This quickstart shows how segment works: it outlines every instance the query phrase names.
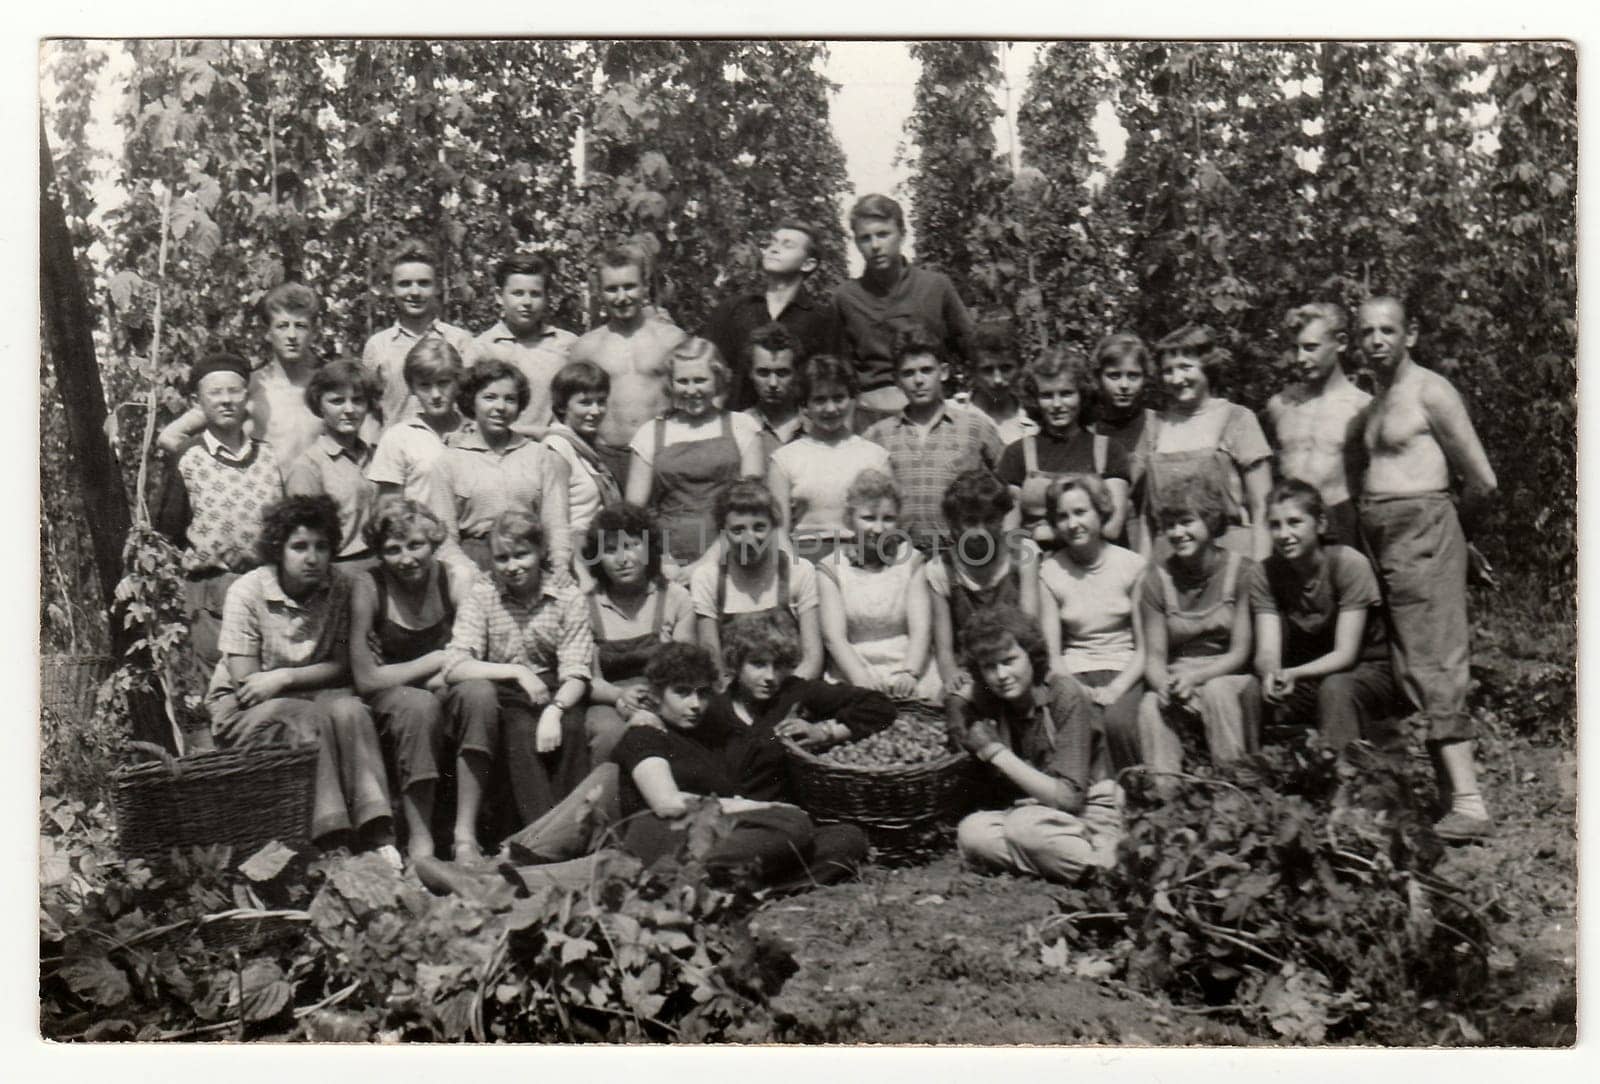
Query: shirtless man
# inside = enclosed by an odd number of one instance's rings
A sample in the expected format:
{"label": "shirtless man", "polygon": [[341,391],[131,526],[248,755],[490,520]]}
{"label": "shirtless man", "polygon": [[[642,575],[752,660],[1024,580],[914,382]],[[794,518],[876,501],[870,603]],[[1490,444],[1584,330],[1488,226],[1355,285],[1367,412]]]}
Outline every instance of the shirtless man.
{"label": "shirtless man", "polygon": [[1341,360],[1347,343],[1347,320],[1344,308],[1327,302],[1299,306],[1288,314],[1284,326],[1295,335],[1295,368],[1301,380],[1271,398],[1264,411],[1267,432],[1278,452],[1279,475],[1300,480],[1318,488],[1325,504],[1331,540],[1352,547],[1359,547],[1359,524],[1349,480],[1358,474],[1363,445],[1360,432],[1361,415],[1373,398],[1348,379]]}
{"label": "shirtless man", "polygon": [[1463,479],[1462,508],[1468,514],[1496,492],[1497,480],[1459,394],[1443,375],[1421,367],[1409,355],[1418,335],[1398,298],[1377,296],[1361,305],[1357,321],[1361,347],[1383,386],[1362,429],[1368,460],[1360,504],[1361,527],[1382,579],[1394,633],[1395,669],[1408,695],[1428,720],[1428,745],[1442,797],[1448,796],[1448,810],[1435,827],[1441,838],[1457,842],[1487,836],[1493,829],[1475,774],[1473,725],[1465,704],[1469,675],[1469,631],[1466,590],[1470,551],[1449,492],[1452,473]]}
{"label": "shirtless man", "polygon": [[598,281],[606,322],[581,336],[571,347],[569,360],[593,362],[608,374],[611,383],[609,406],[598,435],[603,445],[625,452],[639,426],[669,409],[665,375],[670,355],[687,334],[682,329],[647,310],[645,259],[640,252],[621,245],[608,248],[599,256]]}

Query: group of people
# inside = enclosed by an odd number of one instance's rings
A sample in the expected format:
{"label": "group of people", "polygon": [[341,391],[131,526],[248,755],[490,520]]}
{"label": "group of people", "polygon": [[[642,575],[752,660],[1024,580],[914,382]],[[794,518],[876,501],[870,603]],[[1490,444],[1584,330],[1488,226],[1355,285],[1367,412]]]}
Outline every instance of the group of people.
{"label": "group of people", "polygon": [[[224,352],[193,363],[190,410],[160,434],[170,467],[156,522],[183,548],[194,664],[205,683],[209,725],[183,734],[185,750],[290,739],[319,746],[312,835],[324,844],[376,849],[398,864],[441,852],[470,865],[503,838],[572,838],[567,812],[596,780],[609,787],[621,818],[610,838],[647,862],[675,852],[689,807],[714,801],[732,824],[709,864],[775,884],[845,877],[867,852],[856,828],[816,824],[787,800],[782,740],[815,749],[874,733],[910,700],[942,709],[950,736],[974,755],[1011,803],[964,818],[957,841],[968,861],[1065,880],[1112,860],[1121,825],[1119,771],[1141,764],[1165,779],[1197,755],[1222,763],[1258,747],[1265,720],[1315,727],[1334,746],[1359,738],[1401,750],[1403,716],[1422,710],[1446,803],[1439,834],[1465,840],[1492,830],[1474,773],[1467,682],[1466,545],[1448,487],[1460,475],[1468,509],[1494,492],[1495,478],[1454,388],[1411,358],[1417,329],[1394,297],[1362,304],[1354,331],[1382,386],[1375,400],[1344,375],[1349,317],[1336,305],[1310,304],[1289,314],[1299,379],[1256,414],[1218,395],[1230,360],[1207,327],[1185,326],[1150,346],[1131,332],[1111,333],[1090,352],[1054,347],[1026,360],[1007,321],[975,323],[947,278],[904,260],[902,209],[876,194],[854,204],[850,227],[866,269],[822,299],[802,288],[818,265],[815,227],[780,222],[762,252],[763,288],[724,299],[695,336],[650,302],[647,259],[626,245],[604,249],[592,270],[604,321],[580,337],[550,324],[552,268],[541,256],[510,255],[494,271],[501,320],[477,337],[441,321],[435,258],[421,244],[403,244],[388,262],[396,323],[369,338],[360,361],[317,356],[318,296],[302,283],[277,286],[262,301],[268,359],[258,367]],[[972,391],[946,398],[956,364]],[[539,855],[574,859],[570,842]]]}

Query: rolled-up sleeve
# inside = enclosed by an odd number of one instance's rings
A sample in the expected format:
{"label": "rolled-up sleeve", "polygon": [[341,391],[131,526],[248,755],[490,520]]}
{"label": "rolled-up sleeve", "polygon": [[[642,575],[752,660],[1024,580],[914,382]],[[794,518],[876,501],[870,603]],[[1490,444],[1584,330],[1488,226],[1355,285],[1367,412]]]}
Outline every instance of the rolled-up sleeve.
{"label": "rolled-up sleeve", "polygon": [[483,590],[484,584],[480,583],[468,592],[457,612],[452,629],[451,639],[446,649],[446,660],[443,671],[447,680],[451,672],[464,661],[485,658],[487,651],[487,617],[485,609]]}
{"label": "rolled-up sleeve", "polygon": [[560,681],[575,680],[590,681],[595,646],[587,609],[581,594],[575,590],[567,592],[562,600],[559,638],[557,646],[557,676]]}

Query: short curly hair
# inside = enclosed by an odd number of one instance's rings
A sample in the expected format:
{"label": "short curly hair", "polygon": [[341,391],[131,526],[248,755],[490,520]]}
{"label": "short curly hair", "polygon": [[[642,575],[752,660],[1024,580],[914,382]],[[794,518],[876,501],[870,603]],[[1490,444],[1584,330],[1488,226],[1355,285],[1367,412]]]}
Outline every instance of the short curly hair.
{"label": "short curly hair", "polygon": [[1156,342],[1155,351],[1161,361],[1174,354],[1188,354],[1196,357],[1209,384],[1215,386],[1232,361],[1231,352],[1219,344],[1216,334],[1208,324],[1187,324]]}
{"label": "short curly hair", "polygon": [[808,404],[817,388],[838,387],[843,389],[852,399],[859,393],[859,378],[854,366],[849,360],[828,354],[818,354],[806,358],[797,365],[795,381],[796,397],[802,405]]}
{"label": "short curly hair", "polygon": [[941,500],[941,510],[948,525],[954,528],[967,519],[990,522],[1004,518],[1013,508],[1015,499],[1009,488],[987,469],[977,468],[959,473],[946,489]]}
{"label": "short curly hair", "polygon": [[1044,350],[1025,366],[1018,384],[1019,399],[1025,411],[1033,420],[1042,424],[1039,403],[1039,382],[1044,379],[1061,379],[1080,392],[1080,400],[1086,402],[1092,390],[1090,361],[1081,351],[1070,347],[1057,347]]}
{"label": "short curly hair", "polygon": [[645,570],[647,583],[660,580],[663,547],[658,520],[649,510],[623,502],[603,507],[591,521],[581,542],[580,559],[602,589],[610,589],[610,584],[599,558],[623,536],[642,538],[645,542]]}
{"label": "short curly hair", "polygon": [[462,415],[469,418],[475,417],[475,397],[489,384],[505,379],[512,380],[516,391],[519,413],[527,408],[531,398],[531,388],[527,378],[517,366],[500,359],[483,359],[467,369],[460,382],[457,394],[457,406]]}
{"label": "short curly hair", "polygon": [[365,400],[369,410],[377,409],[381,401],[381,385],[373,372],[358,362],[347,358],[341,358],[324,364],[315,370],[304,391],[304,400],[311,413],[320,418],[322,414],[322,396],[331,391],[342,388],[349,389]]}
{"label": "short curly hair", "polygon": [[713,659],[709,652],[698,644],[675,642],[668,642],[657,649],[646,666],[644,673],[647,684],[652,691],[659,693],[673,686],[688,686],[705,689],[714,688],[719,676]]}
{"label": "short curly hair", "polygon": [[969,619],[961,633],[962,663],[977,678],[983,666],[1015,645],[1023,650],[1033,667],[1035,684],[1043,684],[1050,671],[1049,651],[1037,621],[1016,608],[1009,606],[991,606],[978,609]]}
{"label": "short curly hair", "polygon": [[1172,521],[1191,515],[1203,522],[1214,541],[1219,539],[1231,524],[1232,518],[1231,501],[1219,483],[1206,475],[1194,474],[1181,477],[1172,484],[1161,489],[1154,504],[1154,517],[1158,526],[1163,529]]}
{"label": "short curly hair", "polygon": [[270,323],[275,314],[280,313],[302,317],[314,321],[320,317],[321,301],[318,295],[303,283],[285,282],[266,292],[258,306],[258,314],[263,321]]}
{"label": "short curly hair", "polygon": [[283,550],[290,536],[301,527],[317,531],[327,539],[331,553],[337,554],[342,541],[337,501],[327,495],[305,496],[287,496],[263,509],[260,531],[256,541],[256,554],[261,564],[281,569],[283,561]]}
{"label": "short curly hair", "polygon": [[419,525],[436,550],[447,538],[446,532],[436,514],[426,506],[416,501],[397,496],[390,496],[379,501],[371,517],[363,528],[363,538],[372,552],[378,553],[385,542],[392,538],[403,540]]}
{"label": "short curly hair", "polygon": [[501,512],[491,524],[487,539],[491,540],[497,538],[510,542],[524,541],[544,554],[546,545],[545,527],[539,517],[522,509],[514,508]]}
{"label": "short curly hair", "polygon": [[800,646],[793,634],[765,615],[734,615],[726,621],[721,634],[721,646],[725,670],[736,679],[739,670],[748,662],[769,662],[779,669],[791,671],[797,666],[801,655]]}
{"label": "short curly hair", "polygon": [[717,493],[713,500],[713,517],[718,529],[723,529],[730,514],[765,515],[776,526],[781,519],[776,499],[766,484],[757,478],[741,478]]}
{"label": "short curly hair", "polygon": [[870,502],[892,499],[898,511],[903,505],[903,493],[890,473],[869,467],[859,472],[847,490],[844,503],[848,515]]}
{"label": "short curly hair", "polygon": [[421,263],[436,271],[438,266],[437,256],[431,246],[419,239],[411,238],[402,241],[389,252],[386,263],[387,274],[392,276],[396,267],[405,263]]}
{"label": "short curly hair", "polygon": [[1115,506],[1110,492],[1105,482],[1099,475],[1088,473],[1071,473],[1054,478],[1047,489],[1045,511],[1047,520],[1052,528],[1059,527],[1059,499],[1067,492],[1077,490],[1084,493],[1102,520],[1102,524],[1112,516]]}

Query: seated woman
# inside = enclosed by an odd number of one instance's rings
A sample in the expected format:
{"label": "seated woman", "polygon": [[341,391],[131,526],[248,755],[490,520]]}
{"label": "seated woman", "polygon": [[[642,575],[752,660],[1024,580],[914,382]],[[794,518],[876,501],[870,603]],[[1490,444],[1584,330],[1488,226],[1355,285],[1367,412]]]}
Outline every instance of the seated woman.
{"label": "seated woman", "polygon": [[598,511],[622,502],[621,484],[597,450],[600,428],[609,409],[610,376],[595,363],[575,360],[564,365],[552,379],[550,391],[551,409],[554,419],[541,444],[565,460],[569,469],[568,505],[572,537],[581,538]]}
{"label": "seated woman", "polygon": [[1003,795],[1016,799],[1007,809],[972,812],[958,824],[957,848],[966,863],[1070,883],[1090,867],[1112,867],[1122,831],[1122,793],[1108,772],[1095,709],[1079,684],[1067,675],[1050,673],[1051,654],[1033,618],[1009,606],[982,610],[962,630],[962,649],[967,667],[976,678],[972,694],[947,701],[947,721],[953,735],[984,765]]}
{"label": "seated woman", "polygon": [[1182,768],[1183,744],[1174,725],[1200,724],[1213,764],[1233,760],[1256,748],[1259,738],[1258,681],[1246,671],[1251,646],[1250,609],[1242,591],[1255,562],[1220,547],[1216,540],[1226,528],[1229,514],[1226,494],[1204,477],[1191,477],[1165,489],[1156,516],[1172,555],[1149,569],[1140,591],[1141,623],[1146,645],[1146,692],[1139,707],[1139,740],[1142,762],[1160,771],[1175,772]]}
{"label": "seated woman", "polygon": [[859,381],[849,361],[827,355],[816,355],[799,362],[796,377],[798,396],[805,423],[805,434],[772,453],[766,477],[776,500],[783,529],[793,543],[796,555],[815,561],[822,560],[853,533],[845,498],[850,485],[863,470],[891,471],[887,449],[852,432],[853,409]]}
{"label": "seated woman", "polygon": [[247,746],[271,742],[318,743],[319,749],[311,837],[325,847],[359,845],[375,848],[398,869],[402,861],[394,844],[390,801],[380,744],[368,708],[349,691],[350,580],[333,569],[334,556],[339,546],[339,508],[330,497],[287,497],[264,510],[257,549],[262,565],[238,578],[227,591],[219,643],[221,655],[206,697],[216,744],[222,747]]}
{"label": "seated woman", "polygon": [[457,860],[478,858],[478,820],[492,766],[499,766],[508,778],[514,827],[529,823],[557,804],[590,770],[582,706],[591,674],[594,644],[584,597],[573,585],[556,583],[544,573],[545,539],[541,521],[522,511],[503,511],[487,533],[494,576],[480,578],[468,592],[456,615],[443,673],[449,688],[445,703],[456,760],[458,798],[454,845]]}
{"label": "seated woman", "polygon": [[[745,874],[760,884],[829,883],[851,875],[865,858],[868,843],[859,828],[847,825],[816,826],[802,809],[782,802],[783,760],[775,734],[773,704],[756,719],[750,708],[714,694],[718,671],[710,655],[698,645],[673,643],[659,650],[645,670],[662,726],[630,726],[613,754],[620,772],[621,846],[648,864],[673,857],[683,844],[685,828],[680,818],[702,800],[713,800],[733,819],[730,831],[704,859],[709,870],[725,878]],[[820,738],[839,725],[795,721],[785,730]],[[781,689],[776,668],[766,663],[766,675],[756,682],[758,692]],[[785,643],[785,634],[776,631],[768,642]],[[887,723],[894,708],[883,700]],[[792,705],[805,700],[797,693]]]}
{"label": "seated woman", "polygon": [[407,830],[407,852],[412,859],[434,855],[432,823],[436,783],[444,750],[443,708],[433,690],[442,688],[442,674],[456,610],[471,588],[474,577],[464,563],[447,564],[436,559],[445,535],[434,513],[414,501],[393,497],[382,500],[367,527],[367,541],[379,564],[366,575],[352,578],[350,664],[355,687],[372,711],[380,737],[390,749],[397,769]]}
{"label": "seated woman", "polygon": [[688,589],[665,580],[661,573],[662,558],[656,521],[646,510],[624,504],[604,508],[593,518],[585,535],[580,556],[581,566],[588,569],[596,585],[587,595],[588,615],[596,649],[586,719],[591,764],[605,764],[631,716],[651,705],[644,677],[645,667],[664,642],[693,642],[695,635],[695,613]]}
{"label": "seated woman", "polygon": [[431,466],[438,473],[432,485],[436,512],[448,535],[441,555],[451,559],[469,558],[482,572],[491,571],[490,532],[501,513],[513,510],[533,515],[542,525],[543,546],[556,580],[564,582],[570,574],[572,553],[568,521],[569,471],[565,459],[511,428],[531,397],[527,379],[515,365],[495,359],[481,360],[462,377],[457,406],[474,423],[450,435],[444,452]]}
{"label": "seated woman", "polygon": [[844,496],[854,540],[817,564],[822,633],[830,662],[829,677],[905,700],[917,699],[936,704],[943,701],[943,688],[931,654],[931,605],[924,560],[896,530],[901,497],[894,479],[883,470],[862,470]]}
{"label": "seated woman", "polygon": [[1004,526],[1015,505],[1008,489],[987,470],[977,469],[956,476],[942,498],[942,511],[952,533],[954,542],[928,565],[926,576],[931,595],[933,639],[938,668],[946,693],[969,693],[971,676],[958,664],[956,630],[963,628],[977,611],[992,606],[1013,606],[1040,620],[1039,549],[1033,542],[1008,536]]}
{"label": "seated woman", "polygon": [[720,495],[740,477],[760,477],[765,473],[759,427],[747,414],[730,412],[718,406],[730,383],[731,373],[709,341],[690,337],[675,349],[667,364],[667,393],[673,405],[670,412],[643,425],[634,437],[625,494],[629,503],[654,510],[662,526],[667,556],[671,558],[673,579],[680,579],[717,539],[711,511]]}
{"label": "seated woman", "polygon": [[1061,547],[1044,557],[1040,567],[1041,605],[1046,616],[1045,637],[1059,668],[1088,688],[1090,698],[1104,709],[1104,728],[1114,771],[1138,763],[1138,708],[1143,695],[1145,661],[1135,593],[1147,564],[1138,554],[1105,541],[1104,525],[1115,505],[1106,483],[1093,474],[1069,474],[1051,482],[1047,495],[1050,526]]}
{"label": "seated woman", "polygon": [[800,655],[795,674],[807,680],[821,676],[823,656],[816,568],[809,562],[798,559],[777,543],[778,512],[773,495],[761,481],[743,478],[718,494],[712,512],[720,533],[721,559],[701,562],[690,578],[690,592],[697,618],[697,641],[716,658],[721,656],[721,636],[725,623],[735,615],[765,614],[777,621],[799,643]]}
{"label": "seated woman", "polygon": [[1279,484],[1269,496],[1267,518],[1275,553],[1253,569],[1246,582],[1256,631],[1255,666],[1266,699],[1278,721],[1315,724],[1326,746],[1336,749],[1361,738],[1403,757],[1406,743],[1397,721],[1407,713],[1405,698],[1393,674],[1378,582],[1368,559],[1358,551],[1341,545],[1324,545],[1321,538],[1329,524],[1322,496],[1315,486],[1291,478]]}

